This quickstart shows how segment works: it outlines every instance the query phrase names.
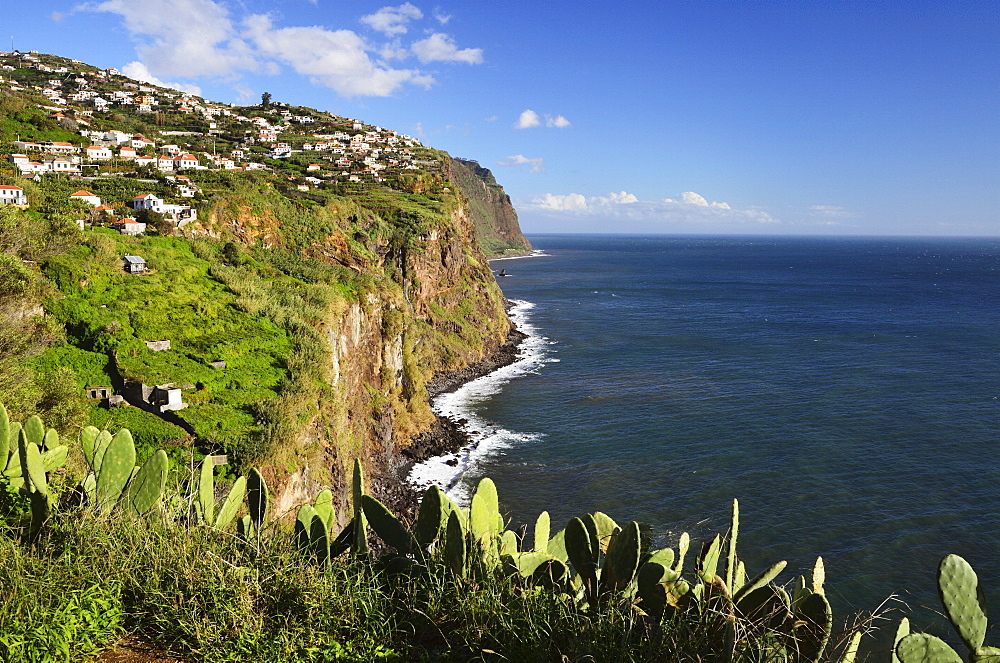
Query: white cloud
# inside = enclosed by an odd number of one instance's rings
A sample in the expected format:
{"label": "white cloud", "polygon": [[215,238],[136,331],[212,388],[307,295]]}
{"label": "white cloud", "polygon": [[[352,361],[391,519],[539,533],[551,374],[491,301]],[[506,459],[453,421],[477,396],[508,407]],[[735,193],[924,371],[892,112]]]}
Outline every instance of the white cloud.
{"label": "white cloud", "polygon": [[694,192],[684,192],[678,195],[679,200],[668,199],[664,199],[664,203],[679,203],[701,207],[709,207],[717,209],[726,210],[732,209],[727,202],[716,202],[710,203],[702,196]]}
{"label": "white cloud", "polygon": [[726,228],[731,229],[748,229],[774,225],[781,223],[765,211],[753,208],[738,210],[723,202],[709,202],[702,196],[693,192],[685,192],[672,199],[668,198],[656,201],[643,201],[633,194],[621,190],[604,196],[587,197],[577,193],[563,194],[548,193],[536,196],[518,206],[527,212],[532,211],[554,218],[559,218],[579,225],[615,222],[620,227],[653,232],[680,227],[700,229]]}
{"label": "white cloud", "polygon": [[541,118],[534,110],[527,109],[522,112],[514,126],[518,129],[526,129],[541,126]]}
{"label": "white cloud", "polygon": [[[383,45],[372,44],[356,32],[346,29],[333,30],[322,26],[276,26],[271,15],[242,15],[234,17],[223,0],[102,0],[79,5],[73,10],[117,14],[132,37],[145,76],[169,80],[179,77],[226,77],[235,88],[240,85],[240,74],[248,71],[277,75],[286,66],[345,97],[391,95],[406,84],[429,88],[435,81],[434,77],[416,67],[392,66],[391,61],[445,62],[478,64],[483,61],[482,49],[472,48],[459,49],[450,35],[436,33],[405,46],[396,38]],[[404,34],[410,22],[422,18],[424,13],[408,2],[396,7],[389,6],[362,18],[362,22],[389,36]]]}
{"label": "white cloud", "polygon": [[581,194],[570,194],[560,195],[547,193],[540,196],[536,197],[532,204],[539,209],[561,212],[586,212],[589,210],[588,199]]}
{"label": "white cloud", "polygon": [[373,61],[368,55],[366,42],[351,30],[332,31],[318,26],[308,27],[274,28],[268,16],[256,15],[245,20],[249,38],[261,52],[290,66],[297,72],[311,77],[313,81],[333,89],[345,97],[362,96],[388,96],[406,83],[428,87],[434,83],[434,78],[414,69],[395,69]]}
{"label": "white cloud", "polygon": [[238,34],[225,7],[211,0],[173,0],[169,3],[158,0],[107,0],[99,3],[88,3],[76,8],[81,10],[112,13],[123,17],[126,28],[137,42],[136,49],[140,60],[158,76],[212,76],[227,75],[237,71],[260,70],[260,65],[248,45]]}
{"label": "white cloud", "polygon": [[397,7],[383,7],[373,14],[364,16],[359,20],[373,29],[388,35],[404,34],[408,31],[407,24],[412,20],[418,20],[423,18],[423,12],[411,3],[407,2]]}
{"label": "white cloud", "polygon": [[494,115],[489,117],[485,118],[485,121],[490,122],[494,122],[500,119],[498,115]]}
{"label": "white cloud", "polygon": [[521,154],[518,154],[497,162],[498,165],[511,168],[527,165],[531,166],[529,173],[541,173],[545,172],[545,165],[544,158],[528,158]]}
{"label": "white cloud", "polygon": [[458,49],[451,37],[442,33],[435,33],[425,39],[415,42],[411,48],[416,57],[424,64],[435,61],[450,62],[464,62],[470,64],[479,64],[483,62],[483,49],[474,48]]}
{"label": "white cloud", "polygon": [[146,82],[161,87],[170,88],[188,93],[197,96],[202,96],[202,92],[200,87],[195,85],[184,83],[163,81],[151,74],[146,66],[142,62],[134,61],[125,65],[121,68],[121,72],[125,75],[136,80]]}
{"label": "white cloud", "polygon": [[528,158],[521,154],[518,154],[497,162],[498,165],[508,167],[519,167],[525,165],[531,165],[530,173],[541,173],[545,172],[545,167],[544,158]]}
{"label": "white cloud", "polygon": [[452,19],[452,15],[444,14],[441,8],[435,8],[433,12],[434,17],[441,25],[445,25]]}
{"label": "white cloud", "polygon": [[55,22],[60,22],[66,18],[67,14],[64,12],[52,11],[50,15],[51,20]]}
{"label": "white cloud", "polygon": [[[530,109],[526,109],[520,115],[514,127],[518,129],[525,129],[539,127],[543,125],[542,118],[538,113]],[[562,115],[552,115],[546,114],[544,117],[544,126],[551,128],[566,128],[571,126],[570,121]]]}

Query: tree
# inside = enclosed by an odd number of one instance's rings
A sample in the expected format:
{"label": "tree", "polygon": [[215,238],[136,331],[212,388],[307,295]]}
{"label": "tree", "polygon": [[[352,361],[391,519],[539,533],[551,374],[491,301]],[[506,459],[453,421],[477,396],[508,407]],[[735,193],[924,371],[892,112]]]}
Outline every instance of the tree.
{"label": "tree", "polygon": [[262,101],[261,106],[264,108],[269,108],[271,101],[272,95],[268,92],[264,92],[261,97]]}

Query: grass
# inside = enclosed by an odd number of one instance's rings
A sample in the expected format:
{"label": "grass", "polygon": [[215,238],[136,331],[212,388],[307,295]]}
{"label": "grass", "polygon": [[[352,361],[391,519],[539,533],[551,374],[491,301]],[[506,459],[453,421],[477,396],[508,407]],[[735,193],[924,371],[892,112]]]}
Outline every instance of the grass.
{"label": "grass", "polygon": [[0,606],[0,659],[12,661],[78,661],[112,645],[125,631],[152,640],[190,661],[241,661],[248,658],[276,663],[288,661],[627,661],[666,660],[634,630],[630,609],[617,608],[592,618],[573,610],[560,595],[525,590],[515,581],[498,576],[476,583],[455,579],[438,567],[426,574],[394,575],[378,565],[343,558],[325,571],[307,563],[294,551],[289,534],[277,527],[258,549],[219,532],[71,513],[52,521],[44,537],[31,547],[19,543],[10,531],[0,533],[0,578],[8,598]]}

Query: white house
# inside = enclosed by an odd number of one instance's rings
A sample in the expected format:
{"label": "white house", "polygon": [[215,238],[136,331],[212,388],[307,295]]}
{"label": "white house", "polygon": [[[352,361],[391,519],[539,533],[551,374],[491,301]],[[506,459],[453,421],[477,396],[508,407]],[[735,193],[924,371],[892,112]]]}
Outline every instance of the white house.
{"label": "white house", "polygon": [[131,160],[136,158],[138,155],[135,149],[127,146],[122,146],[119,150],[118,154],[119,158]]}
{"label": "white house", "polygon": [[94,160],[110,160],[113,155],[112,151],[107,147],[89,146],[84,149],[84,154],[87,159]]}
{"label": "white house", "polygon": [[148,209],[156,212],[163,213],[163,200],[152,194],[144,194],[146,195],[135,197],[129,204],[130,207],[136,210]]}
{"label": "white house", "polygon": [[166,156],[160,156],[156,161],[157,168],[161,171],[172,171],[174,167],[174,161],[172,157]]}
{"label": "white house", "polygon": [[173,159],[174,167],[177,170],[189,168],[197,168],[199,164],[198,160],[193,155],[184,153]]}
{"label": "white house", "polygon": [[22,188],[8,185],[0,185],[0,205],[5,205],[28,206],[28,202],[25,194]]}
{"label": "white house", "polygon": [[46,172],[59,173],[79,174],[82,170],[79,166],[69,159],[60,157],[45,159]]}
{"label": "white house", "polygon": [[102,205],[101,198],[86,190],[79,190],[69,196],[70,200],[79,200],[88,203],[94,207],[98,207]]}

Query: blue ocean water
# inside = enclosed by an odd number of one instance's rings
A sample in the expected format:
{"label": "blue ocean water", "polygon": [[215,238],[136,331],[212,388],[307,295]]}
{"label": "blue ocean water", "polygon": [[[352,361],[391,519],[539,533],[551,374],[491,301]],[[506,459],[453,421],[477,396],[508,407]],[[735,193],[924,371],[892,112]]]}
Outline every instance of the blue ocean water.
{"label": "blue ocean water", "polygon": [[598,509],[623,522],[633,519],[652,524],[659,544],[672,543],[682,530],[699,540],[727,530],[731,499],[739,498],[742,515],[740,550],[751,575],[784,558],[791,572],[805,571],[820,554],[826,563],[829,594],[837,612],[872,609],[891,594],[900,594],[913,606],[938,606],[933,578],[938,560],[951,551],[971,561],[995,607],[1000,601],[1000,239],[858,239],[576,235],[530,237],[541,256],[493,263],[511,274],[499,283],[534,339],[521,370],[488,379],[443,406],[466,418],[483,444],[462,456],[466,471],[451,488],[459,497],[484,474],[496,480],[503,508],[514,522],[530,522],[545,508],[556,523]]}

